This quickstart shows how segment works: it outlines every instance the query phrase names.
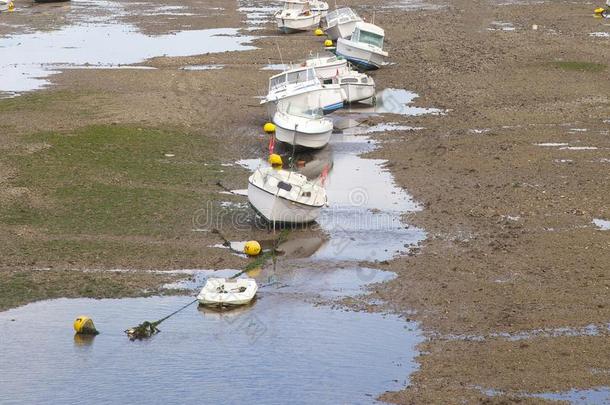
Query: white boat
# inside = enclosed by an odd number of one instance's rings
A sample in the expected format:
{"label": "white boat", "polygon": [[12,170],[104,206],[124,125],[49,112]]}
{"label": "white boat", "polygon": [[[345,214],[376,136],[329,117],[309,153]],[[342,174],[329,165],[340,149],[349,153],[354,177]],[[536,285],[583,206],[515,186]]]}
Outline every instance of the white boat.
{"label": "white boat", "polygon": [[345,58],[355,65],[365,70],[375,70],[387,64],[388,53],[383,50],[384,35],[384,30],[377,26],[369,23],[358,22],[350,39],[341,38],[337,39],[336,54]]}
{"label": "white boat", "polygon": [[322,28],[330,40],[335,41],[340,38],[350,38],[358,22],[362,22],[362,19],[350,8],[341,8],[328,13],[325,19],[322,23]]}
{"label": "white boat", "polygon": [[327,204],[327,197],[325,189],[313,182],[307,180],[305,176],[301,174],[271,167],[257,169],[249,178],[248,193],[248,198],[251,205],[264,219],[271,223],[298,224],[306,224],[314,221],[319,217],[321,209]]}
{"label": "white boat", "polygon": [[309,0],[311,10],[315,12],[319,12],[321,15],[322,19],[326,17],[328,13],[329,9],[329,7],[328,3],[323,1],[317,0]]}
{"label": "white boat", "polygon": [[354,71],[348,73],[337,77],[333,79],[333,83],[338,83],[346,95],[346,103],[353,103],[369,99],[375,96],[375,91],[376,89],[374,79],[366,74]]}
{"label": "white boat", "polygon": [[275,18],[277,23],[278,29],[284,33],[292,33],[300,31],[307,31],[315,28],[319,26],[322,17],[321,12],[312,10],[309,2],[300,0],[285,0],[283,9],[275,14]]}
{"label": "white boat", "polygon": [[250,278],[239,278],[235,279],[217,278],[208,278],[204,286],[198,295],[197,299],[201,305],[224,306],[228,306],[243,305],[249,303],[254,298],[258,288],[256,281]]}
{"label": "white boat", "polygon": [[321,109],[305,109],[300,106],[280,104],[273,118],[273,123],[276,125],[275,136],[277,140],[291,145],[314,149],[320,149],[327,145],[330,140],[333,129],[333,123],[330,119],[324,118]]}
{"label": "white boat", "polygon": [[334,77],[344,74],[347,74],[350,70],[346,59],[338,57],[334,55],[328,55],[330,56],[325,56],[307,59],[304,63],[305,66],[314,68],[317,77],[324,83],[328,81],[331,82]]}
{"label": "white boat", "polygon": [[342,108],[346,96],[340,86],[335,84],[322,84],[317,77],[313,68],[307,67],[297,67],[272,76],[269,81],[269,88],[267,96],[261,102],[261,104],[266,104],[269,116],[273,117],[277,109],[277,104],[281,102],[313,109],[321,108],[325,114],[336,110]]}
{"label": "white boat", "polygon": [[0,12],[6,11],[8,10],[10,5],[11,5],[12,0],[0,0]]}

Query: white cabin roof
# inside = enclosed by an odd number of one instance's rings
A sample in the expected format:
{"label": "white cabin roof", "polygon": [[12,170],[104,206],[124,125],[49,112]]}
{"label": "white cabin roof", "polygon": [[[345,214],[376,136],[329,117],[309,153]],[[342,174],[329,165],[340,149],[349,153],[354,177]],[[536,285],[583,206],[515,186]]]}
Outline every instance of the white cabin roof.
{"label": "white cabin roof", "polygon": [[358,22],[356,25],[356,29],[363,31],[369,32],[384,37],[385,35],[384,30],[378,26],[370,23],[362,22]]}

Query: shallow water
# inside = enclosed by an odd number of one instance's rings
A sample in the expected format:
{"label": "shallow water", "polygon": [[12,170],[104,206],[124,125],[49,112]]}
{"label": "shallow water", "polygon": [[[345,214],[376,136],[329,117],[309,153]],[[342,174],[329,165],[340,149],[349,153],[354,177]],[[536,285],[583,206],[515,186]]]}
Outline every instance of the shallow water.
{"label": "shallow water", "polygon": [[116,2],[93,1],[84,3],[103,10],[102,15],[92,14],[87,18],[82,15],[83,11],[76,6],[68,24],[49,31],[28,32],[0,38],[0,95],[11,96],[23,92],[41,88],[49,84],[48,76],[58,72],[67,66],[101,67],[106,68],[137,63],[156,56],[183,56],[230,51],[254,49],[250,44],[254,37],[239,36],[237,28],[180,31],[168,34],[151,36],[142,33],[132,24],[121,22],[120,17],[126,14],[121,4]]}
{"label": "shallow water", "polygon": [[373,106],[362,103],[351,104],[345,111],[363,114],[379,114],[388,113],[415,116],[427,114],[443,114],[442,110],[434,108],[427,108],[415,107],[410,105],[419,96],[415,93],[404,89],[397,89],[387,88],[376,93],[376,102]]}
{"label": "shallow water", "polygon": [[[192,297],[160,297],[112,300],[62,299],[42,302],[0,313],[0,362],[2,404],[46,403],[51,397],[55,403],[76,403],[85,398],[87,403],[270,403],[370,404],[383,391],[400,389],[406,383],[405,376],[414,371],[415,346],[423,339],[414,325],[394,316],[343,311],[309,304],[288,288],[265,287],[253,305],[226,313],[192,306],[160,325],[162,332],[147,341],[130,342],[122,331],[143,321],[160,318],[190,301]],[[301,286],[296,283],[291,287],[301,292],[308,290],[334,292],[325,285],[337,286],[346,281],[348,290],[357,278],[347,273],[337,273],[312,285],[311,278],[303,274]],[[101,333],[92,339],[74,337],[71,325],[74,318],[83,312],[92,317]]]}

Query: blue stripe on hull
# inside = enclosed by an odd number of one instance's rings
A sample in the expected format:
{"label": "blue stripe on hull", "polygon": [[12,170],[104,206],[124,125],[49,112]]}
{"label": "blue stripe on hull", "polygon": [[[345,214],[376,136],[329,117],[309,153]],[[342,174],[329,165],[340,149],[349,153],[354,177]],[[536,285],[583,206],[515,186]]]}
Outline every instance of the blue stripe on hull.
{"label": "blue stripe on hull", "polygon": [[324,114],[332,113],[333,112],[344,107],[344,103],[342,102],[334,104],[324,107],[323,110]]}
{"label": "blue stripe on hull", "polygon": [[358,58],[356,58],[349,56],[341,54],[338,52],[336,52],[336,55],[342,57],[346,59],[358,67],[359,67],[365,70],[375,70],[379,69],[379,66],[368,61]]}

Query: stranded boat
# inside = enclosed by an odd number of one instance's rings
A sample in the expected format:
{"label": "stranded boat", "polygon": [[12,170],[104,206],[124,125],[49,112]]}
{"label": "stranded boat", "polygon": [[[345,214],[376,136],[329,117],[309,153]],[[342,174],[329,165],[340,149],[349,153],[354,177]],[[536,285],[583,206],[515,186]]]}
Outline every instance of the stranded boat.
{"label": "stranded boat", "polygon": [[276,126],[275,136],[277,140],[292,145],[315,149],[320,149],[327,145],[330,140],[333,129],[333,122],[329,119],[323,117],[323,113],[321,109],[304,109],[297,105],[288,104],[286,107],[281,103],[273,117],[273,121]]}
{"label": "stranded boat", "polygon": [[284,33],[292,33],[300,31],[306,31],[319,26],[322,17],[321,12],[313,10],[308,1],[296,0],[285,0],[284,3],[283,9],[275,14],[275,18],[277,23],[278,29]]}
{"label": "stranded boat", "polygon": [[362,19],[350,8],[341,8],[328,13],[325,19],[322,23],[322,28],[330,40],[335,41],[340,38],[350,38],[358,22],[362,22]]}
{"label": "stranded boat", "polygon": [[333,79],[333,83],[339,84],[339,85],[346,94],[346,103],[354,103],[370,99],[375,96],[375,91],[376,89],[374,79],[366,74],[354,71],[350,71],[346,74],[344,74]]}
{"label": "stranded boat", "polygon": [[333,78],[339,75],[347,74],[350,70],[346,59],[338,57],[334,55],[312,58],[306,60],[303,66],[312,67],[315,69],[316,76],[324,83],[331,82]]}
{"label": "stranded boat", "polygon": [[314,68],[305,66],[288,70],[273,76],[269,80],[269,88],[267,96],[260,102],[267,105],[268,113],[270,117],[274,117],[279,101],[287,104],[298,105],[304,108],[309,108],[314,109],[321,108],[324,113],[329,113],[343,107],[343,103],[345,98],[345,94],[338,84],[322,84],[316,75]]}
{"label": "stranded boat", "polygon": [[369,23],[358,22],[350,39],[340,38],[337,41],[336,54],[345,58],[355,65],[365,70],[375,70],[387,64],[388,53],[383,50],[384,35],[384,30],[377,26]]}
{"label": "stranded boat", "polygon": [[306,224],[314,221],[319,217],[321,209],[327,204],[327,196],[324,188],[308,180],[304,175],[297,173],[271,167],[257,169],[249,178],[248,193],[248,198],[251,205],[265,220],[272,223],[299,224]]}
{"label": "stranded boat", "polygon": [[223,278],[208,278],[197,298],[200,304],[210,306],[230,306],[243,305],[249,303],[254,298],[258,288],[256,281],[250,278],[227,279]]}

